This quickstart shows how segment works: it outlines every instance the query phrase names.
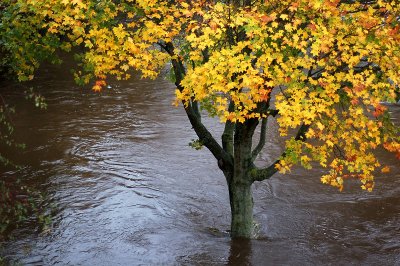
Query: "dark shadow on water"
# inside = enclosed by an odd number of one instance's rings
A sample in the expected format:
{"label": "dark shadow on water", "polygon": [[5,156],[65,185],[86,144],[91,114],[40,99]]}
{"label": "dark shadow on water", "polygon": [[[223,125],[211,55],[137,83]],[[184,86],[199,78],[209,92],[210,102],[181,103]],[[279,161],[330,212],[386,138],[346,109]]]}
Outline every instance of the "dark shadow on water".
{"label": "dark shadow on water", "polygon": [[251,240],[247,239],[232,239],[231,242],[230,250],[230,254],[228,260],[227,265],[234,266],[242,266],[251,265],[252,248],[252,244]]}

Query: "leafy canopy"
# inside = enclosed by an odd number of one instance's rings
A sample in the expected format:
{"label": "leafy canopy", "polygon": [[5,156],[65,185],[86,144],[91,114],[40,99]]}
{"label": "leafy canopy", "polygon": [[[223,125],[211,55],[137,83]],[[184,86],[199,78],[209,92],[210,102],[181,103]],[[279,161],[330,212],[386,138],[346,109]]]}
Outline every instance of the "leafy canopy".
{"label": "leafy canopy", "polygon": [[5,0],[0,31],[2,41],[15,58],[14,67],[20,80],[32,79],[41,60],[57,61],[57,49],[75,52],[81,66],[75,72],[76,81],[86,84],[95,80],[93,89],[97,91],[106,85],[106,77],[111,75],[121,79],[128,79],[133,70],[140,70],[143,77],[155,78],[165,66],[173,66],[173,80],[177,83],[176,98],[187,108],[197,102],[211,115],[216,116],[224,123],[242,123],[250,119],[263,119],[273,115],[278,120],[280,136],[286,136],[294,129],[302,128],[301,137],[288,137],[285,152],[276,166],[283,174],[298,162],[309,169],[313,160],[332,170],[322,177],[322,182],[341,188],[346,177],[356,177],[361,181],[363,189],[372,190],[374,171],[378,168],[387,173],[389,168],[380,164],[372,152],[380,146],[394,153],[400,158],[399,130],[391,121],[384,102],[394,102],[400,83],[400,1],[310,0],[235,1],[127,0],[111,1],[75,0]]}

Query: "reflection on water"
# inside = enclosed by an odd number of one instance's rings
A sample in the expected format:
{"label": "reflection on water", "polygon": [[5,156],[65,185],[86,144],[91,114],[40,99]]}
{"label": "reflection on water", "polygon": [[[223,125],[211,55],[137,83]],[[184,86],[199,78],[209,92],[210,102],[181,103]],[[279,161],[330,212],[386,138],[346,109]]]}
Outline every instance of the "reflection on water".
{"label": "reflection on water", "polygon": [[[25,105],[18,105],[17,138],[28,145],[28,149],[14,158],[28,166],[17,173],[10,171],[4,172],[4,176],[16,174],[38,183],[49,195],[48,204],[55,206],[54,224],[49,232],[39,233],[27,229],[18,231],[15,239],[4,244],[2,254],[11,260],[17,260],[28,265],[160,265],[246,265],[341,264],[400,265],[400,171],[398,161],[382,152],[381,156],[393,169],[390,175],[377,177],[377,187],[371,194],[361,191],[358,184],[349,184],[343,193],[319,183],[319,177],[324,170],[319,168],[309,171],[297,169],[287,176],[277,175],[270,180],[254,185],[255,217],[260,227],[260,237],[256,240],[231,240],[226,232],[230,225],[229,201],[224,178],[207,150],[193,151],[187,144],[195,137],[181,109],[172,107],[173,87],[162,78],[154,82],[137,79],[112,84],[112,89],[96,94],[87,89],[79,89],[58,69],[34,83],[47,98],[48,110],[44,112]],[[280,152],[280,143],[271,136],[265,152],[260,157],[260,162],[273,160]],[[19,99],[12,85],[5,85],[5,93],[12,99]],[[396,120],[400,117],[400,106],[390,106]],[[218,133],[222,127],[213,121],[205,121]]]}
{"label": "reflection on water", "polygon": [[228,265],[251,265],[250,258],[251,260],[252,249],[251,240],[243,239],[236,239],[231,241],[231,243],[228,261]]}

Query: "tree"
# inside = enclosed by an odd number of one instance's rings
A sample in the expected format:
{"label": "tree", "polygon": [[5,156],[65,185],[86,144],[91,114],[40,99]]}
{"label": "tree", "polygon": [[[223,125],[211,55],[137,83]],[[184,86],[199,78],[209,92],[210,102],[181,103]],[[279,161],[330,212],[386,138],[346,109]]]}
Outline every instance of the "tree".
{"label": "tree", "polygon": [[[387,173],[390,168],[379,163],[372,151],[382,147],[400,157],[399,129],[392,123],[383,101],[394,102],[400,83],[400,4],[398,0],[317,0],[271,1],[227,0],[223,1],[123,0],[108,1],[82,0],[6,0],[9,5],[5,10],[0,30],[7,48],[14,56],[14,68],[18,71],[20,80],[30,80],[42,60],[58,61],[57,50],[74,52],[78,61],[78,67],[74,74],[77,81],[83,84],[93,82],[95,92],[105,87],[107,76],[115,76],[119,79],[129,79],[132,70],[140,70],[144,78],[155,78],[164,67],[171,67],[171,77],[176,86],[176,106],[181,102],[193,128],[199,139],[197,143],[209,149],[225,176],[229,191],[232,216],[231,232],[233,237],[251,237],[253,228],[253,203],[251,189],[252,183],[270,178],[278,171],[286,174],[295,163],[311,169],[313,161],[330,169],[321,178],[322,182],[342,189],[345,178],[360,179],[362,189],[370,191],[374,185],[373,174],[378,169]],[[278,122],[280,135],[286,139],[284,152],[272,164],[261,168],[253,163],[266,142],[267,119],[274,119]],[[203,113],[219,118],[225,126],[219,143],[202,122]],[[262,136],[253,144],[254,133],[259,126]]]}

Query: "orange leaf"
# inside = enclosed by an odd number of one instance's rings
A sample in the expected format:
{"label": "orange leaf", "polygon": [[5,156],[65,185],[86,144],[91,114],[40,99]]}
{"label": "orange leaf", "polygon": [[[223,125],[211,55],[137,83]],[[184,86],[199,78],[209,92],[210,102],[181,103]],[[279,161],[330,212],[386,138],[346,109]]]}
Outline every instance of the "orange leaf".
{"label": "orange leaf", "polygon": [[382,168],[381,171],[383,173],[389,173],[390,171],[390,167],[388,166],[386,166]]}
{"label": "orange leaf", "polygon": [[209,23],[209,25],[212,30],[216,30],[218,28],[218,24],[216,22],[212,21]]}
{"label": "orange leaf", "polygon": [[381,105],[377,105],[375,108],[375,112],[374,110],[373,115],[375,117],[377,117],[383,114],[386,109],[387,108]]}
{"label": "orange leaf", "polygon": [[264,15],[260,17],[261,21],[266,24],[267,23],[273,20],[273,18],[269,16],[265,15]]}

